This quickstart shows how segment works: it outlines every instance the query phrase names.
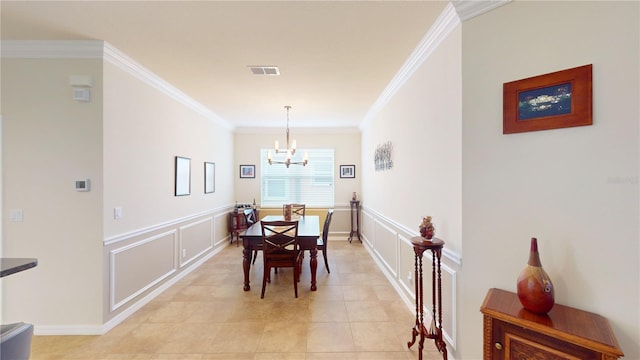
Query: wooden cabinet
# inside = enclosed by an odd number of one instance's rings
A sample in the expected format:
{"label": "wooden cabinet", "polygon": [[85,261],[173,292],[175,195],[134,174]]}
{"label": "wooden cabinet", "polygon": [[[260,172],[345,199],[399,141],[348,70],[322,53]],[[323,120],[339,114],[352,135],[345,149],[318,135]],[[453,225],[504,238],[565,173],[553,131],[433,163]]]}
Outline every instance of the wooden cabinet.
{"label": "wooden cabinet", "polygon": [[576,360],[610,360],[617,359],[623,355],[607,319],[599,315],[565,306],[556,304],[548,314],[543,315],[535,314],[524,309],[519,301],[517,294],[499,289],[490,289],[480,309],[484,316],[484,336],[483,349],[484,359],[491,359]]}

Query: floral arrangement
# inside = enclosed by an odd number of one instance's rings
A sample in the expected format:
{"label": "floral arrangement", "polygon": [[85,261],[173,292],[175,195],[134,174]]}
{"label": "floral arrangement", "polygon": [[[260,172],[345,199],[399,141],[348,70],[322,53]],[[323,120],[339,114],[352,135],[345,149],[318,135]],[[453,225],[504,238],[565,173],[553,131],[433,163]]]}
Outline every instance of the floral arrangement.
{"label": "floral arrangement", "polygon": [[419,225],[419,229],[421,236],[427,239],[432,239],[435,233],[435,229],[432,223],[431,224],[432,217],[430,216],[424,216],[422,219],[421,223]]}

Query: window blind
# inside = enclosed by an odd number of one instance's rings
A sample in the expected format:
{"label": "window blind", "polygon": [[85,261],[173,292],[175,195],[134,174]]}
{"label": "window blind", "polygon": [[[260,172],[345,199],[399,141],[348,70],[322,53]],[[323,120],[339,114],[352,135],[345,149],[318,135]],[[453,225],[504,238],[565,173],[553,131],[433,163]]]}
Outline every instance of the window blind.
{"label": "window blind", "polygon": [[[302,203],[309,207],[334,207],[334,149],[297,149],[292,161],[301,161],[304,153],[308,153],[308,164],[304,166],[291,164],[288,169],[284,164],[277,164],[269,165],[266,154],[272,149],[261,149],[260,155],[261,163],[260,179],[261,183],[261,207],[280,207],[286,203]],[[276,154],[272,152],[273,160],[284,161],[285,154]]]}

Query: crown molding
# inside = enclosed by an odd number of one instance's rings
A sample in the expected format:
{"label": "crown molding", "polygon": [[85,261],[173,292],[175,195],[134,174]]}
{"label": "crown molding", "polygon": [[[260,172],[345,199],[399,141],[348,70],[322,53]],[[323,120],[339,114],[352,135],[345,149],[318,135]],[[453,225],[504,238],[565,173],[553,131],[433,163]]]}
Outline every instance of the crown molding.
{"label": "crown molding", "polygon": [[415,72],[450,33],[464,21],[492,10],[506,4],[512,0],[495,0],[490,1],[478,0],[456,0],[448,3],[443,11],[439,16],[418,45],[366,114],[359,127],[361,130],[365,130],[370,124],[373,119],[384,107],[397,92],[411,77]]}
{"label": "crown molding", "polygon": [[104,45],[104,41],[92,40],[4,40],[0,42],[0,53],[2,58],[66,58],[97,59],[102,58]]}
{"label": "crown molding", "polygon": [[159,90],[205,117],[211,120],[218,125],[228,130],[233,130],[233,126],[227,121],[171,84],[161,78],[110,44],[105,41],[104,52],[104,59],[124,71],[136,77],[140,80]]}
{"label": "crown molding", "polygon": [[455,8],[457,13],[460,18],[462,22],[490,11],[496,8],[505,5],[513,0],[492,0],[488,1],[486,0],[482,1],[476,0],[453,0],[451,2]]}
{"label": "crown molding", "polygon": [[448,3],[443,11],[403,65],[367,113],[360,126],[361,130],[367,129],[373,119],[384,107],[399,90],[411,77],[415,72],[441,43],[460,23],[459,19],[452,4]]}
{"label": "crown molding", "polygon": [[8,40],[0,41],[0,54],[2,58],[25,58],[48,59],[56,58],[83,59],[103,59],[160,91],[227,130],[233,130],[233,126],[227,121],[174,86],[164,80],[113,46],[107,42],[99,40]]}

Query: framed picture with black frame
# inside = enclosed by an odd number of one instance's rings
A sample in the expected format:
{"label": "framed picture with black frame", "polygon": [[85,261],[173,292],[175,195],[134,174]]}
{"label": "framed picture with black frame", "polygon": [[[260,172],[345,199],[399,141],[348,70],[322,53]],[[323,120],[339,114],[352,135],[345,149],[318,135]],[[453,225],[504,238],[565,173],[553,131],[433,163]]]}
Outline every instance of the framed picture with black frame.
{"label": "framed picture with black frame", "polygon": [[240,178],[255,178],[255,165],[240,165]]}
{"label": "framed picture with black frame", "polygon": [[190,195],[190,158],[175,156],[175,196],[181,196]]}
{"label": "framed picture with black frame", "polygon": [[211,162],[205,162],[204,165],[204,185],[205,183],[204,192],[205,194],[212,193],[216,192],[215,191],[215,163]]}
{"label": "framed picture with black frame", "polygon": [[340,178],[355,178],[355,165],[340,165]]}

